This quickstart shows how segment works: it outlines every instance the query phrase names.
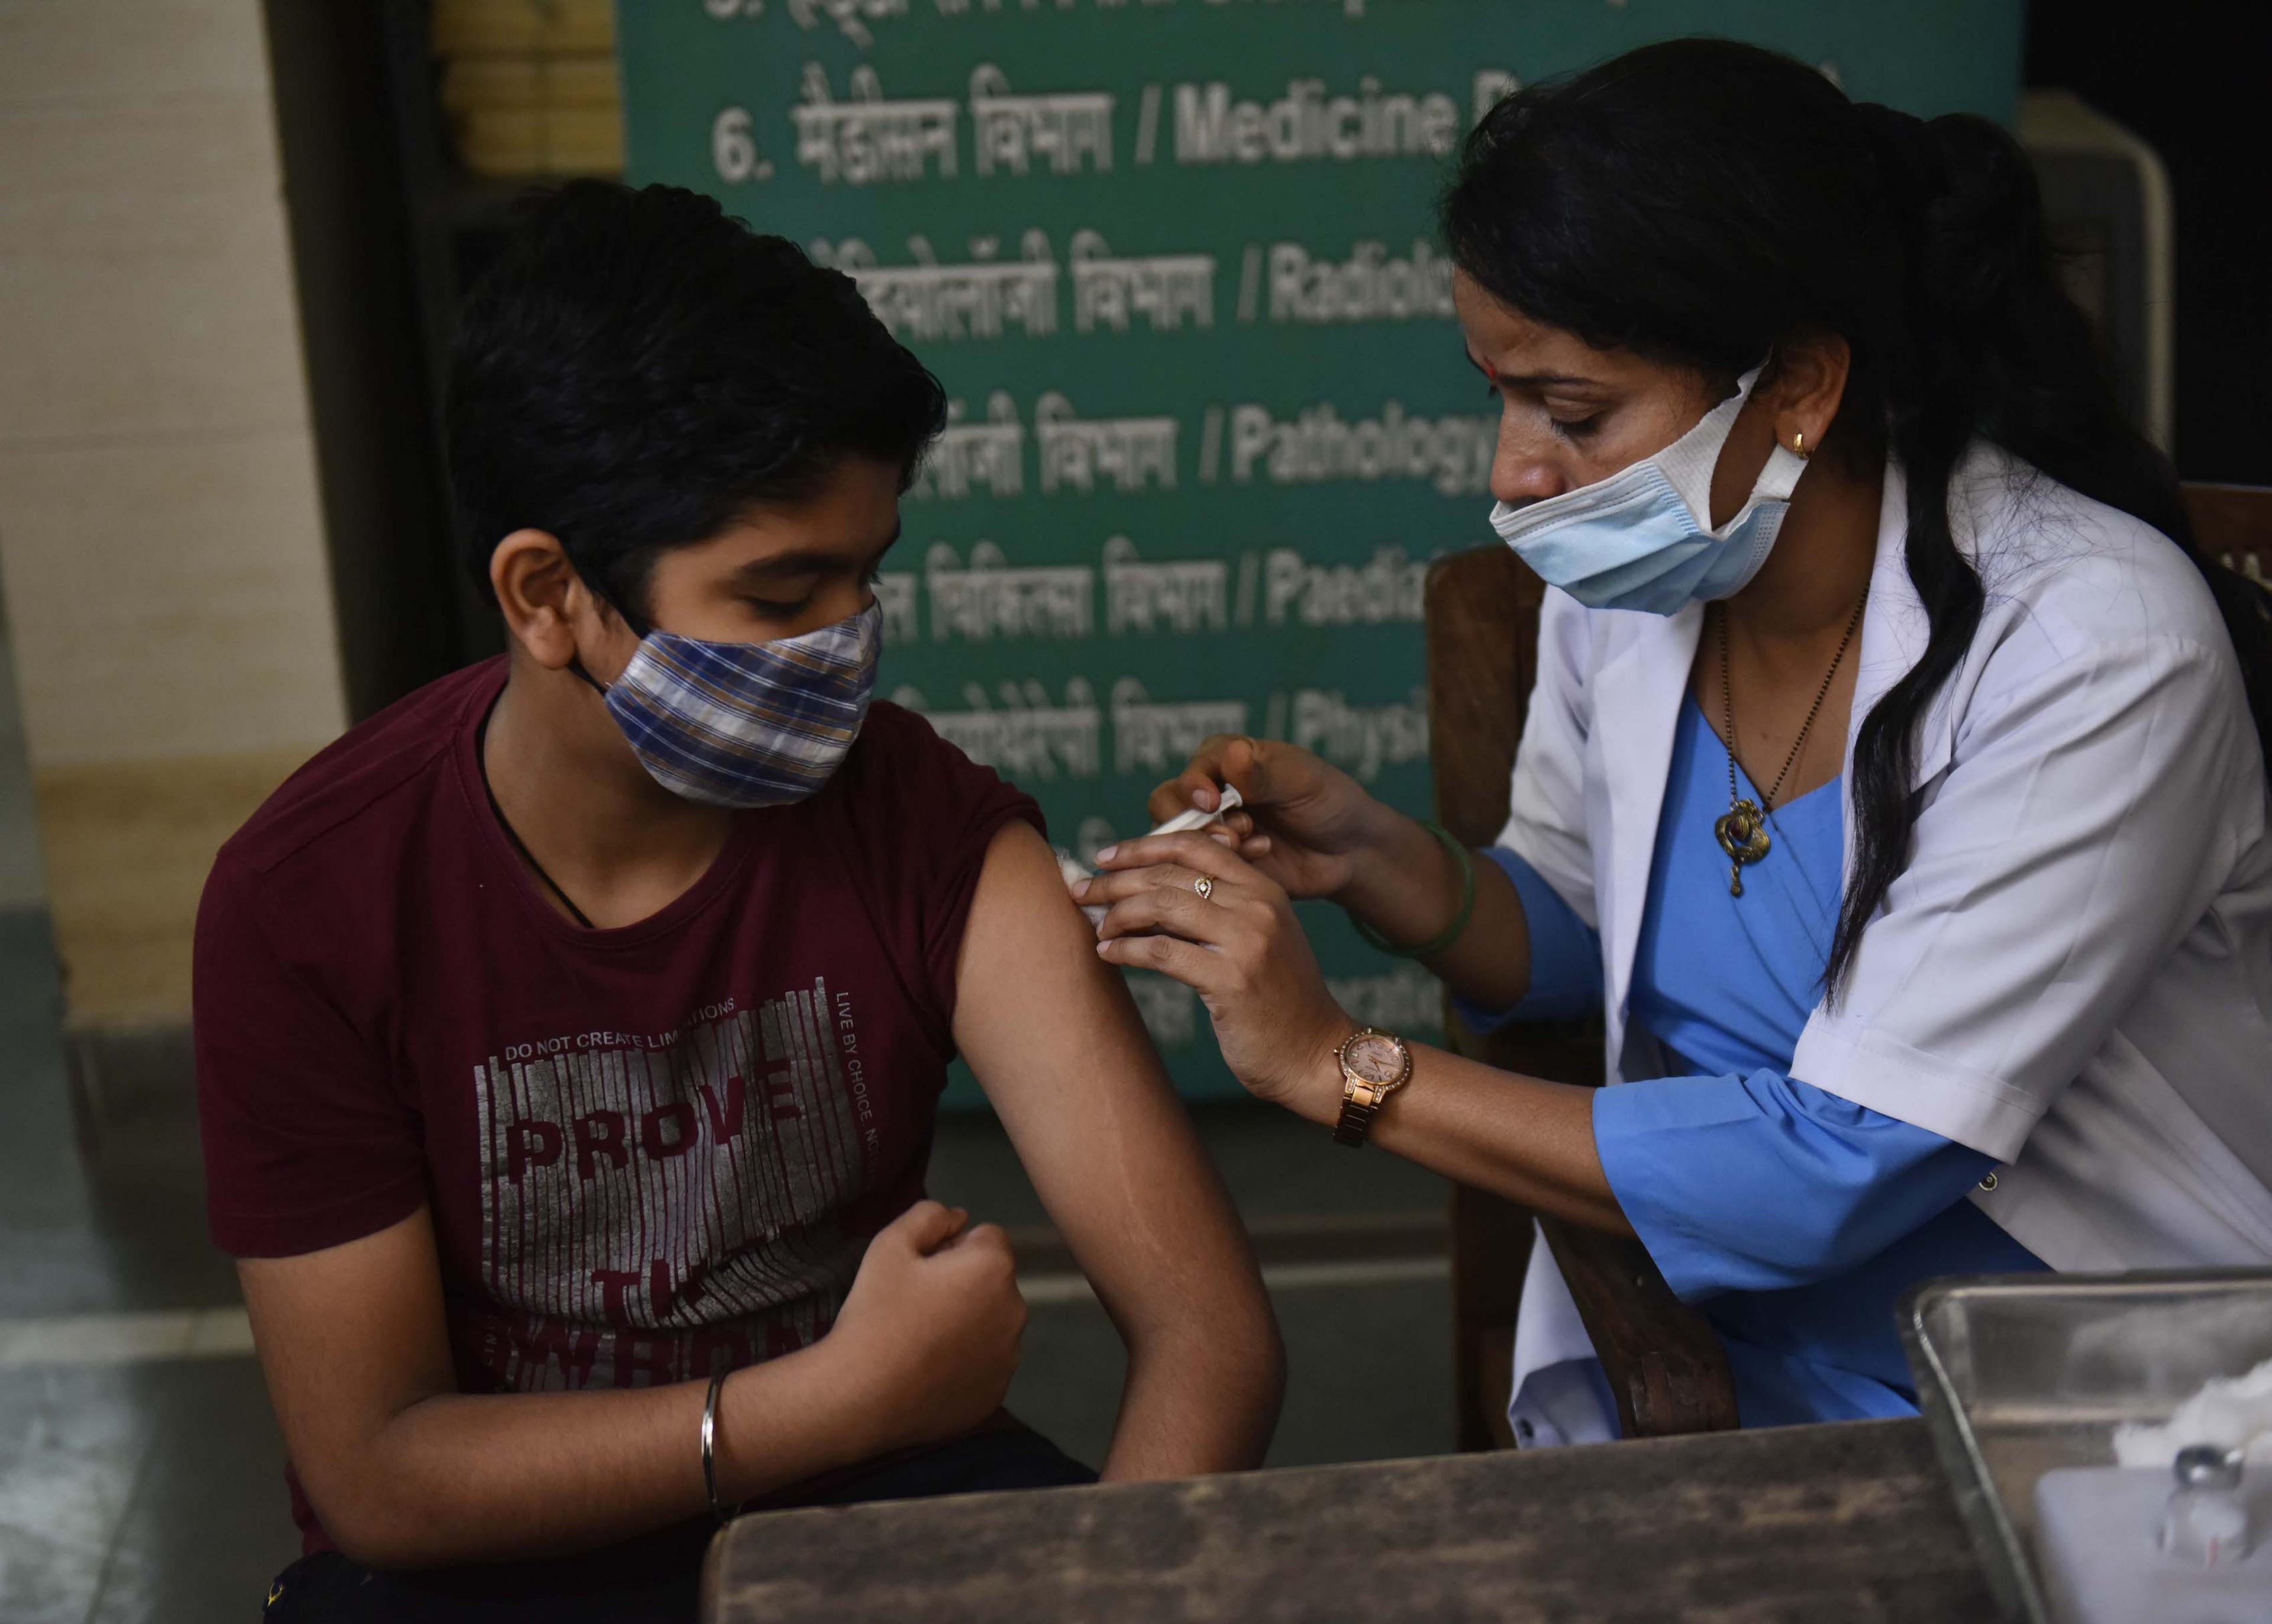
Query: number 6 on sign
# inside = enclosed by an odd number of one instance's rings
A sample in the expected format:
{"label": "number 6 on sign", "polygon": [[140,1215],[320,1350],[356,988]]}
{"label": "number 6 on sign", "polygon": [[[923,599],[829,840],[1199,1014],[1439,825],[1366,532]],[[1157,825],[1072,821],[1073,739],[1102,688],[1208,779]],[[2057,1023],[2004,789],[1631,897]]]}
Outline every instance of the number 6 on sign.
{"label": "number 6 on sign", "polygon": [[729,106],[720,112],[713,124],[712,150],[714,168],[721,180],[730,184],[770,180],[774,172],[773,163],[760,155],[751,134],[752,120],[747,109]]}

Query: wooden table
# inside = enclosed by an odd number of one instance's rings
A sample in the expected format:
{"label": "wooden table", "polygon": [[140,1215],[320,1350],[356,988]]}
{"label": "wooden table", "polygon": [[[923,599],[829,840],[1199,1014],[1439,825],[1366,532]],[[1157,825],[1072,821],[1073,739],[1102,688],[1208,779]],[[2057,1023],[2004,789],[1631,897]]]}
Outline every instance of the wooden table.
{"label": "wooden table", "polygon": [[1729,1623],[1865,1624],[1882,1620],[1987,1624],[1995,1613],[1921,1420],[1902,1420],[1266,1472],[1161,1484],[1103,1486],[779,1513],[737,1521],[713,1541],[705,1589],[705,1624],[843,1624],[843,1620],[1506,1620],[1599,1624],[1681,1617]]}

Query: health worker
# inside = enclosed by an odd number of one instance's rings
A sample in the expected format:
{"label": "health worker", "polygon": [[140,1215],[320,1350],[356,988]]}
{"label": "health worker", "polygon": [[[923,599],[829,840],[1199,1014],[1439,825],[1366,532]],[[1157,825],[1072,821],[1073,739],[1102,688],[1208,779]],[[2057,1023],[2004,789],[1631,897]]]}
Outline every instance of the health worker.
{"label": "health worker", "polygon": [[[1241,792],[1226,844],[1200,834],[1121,842],[1080,900],[1102,904],[1102,956],[1176,977],[1204,997],[1225,1061],[1252,1092],[1335,1131],[1569,1221],[1640,1238],[1670,1285],[1718,1328],[1746,1426],[1910,1412],[1894,1310],[1913,1282],[1946,1274],[2264,1264],[2272,1259],[2272,863],[2264,756],[2272,677],[2265,594],[2196,551],[2170,463],[2121,416],[2090,327],[2056,279],[2027,159],[1995,125],[1857,104],[1804,64],[1729,41],[1679,41],[1509,96],[1471,134],[1442,212],[1467,355],[1500,408],[1491,524],[1550,585],[1505,831],[1482,854],[1382,805],[1318,756],[1275,740],[1215,738],[1154,797],[1155,816]],[[1289,899],[1324,898],[1443,978],[1477,1025],[1600,1012],[1611,1088],[1589,1090],[1509,1074],[1355,1023],[1330,996]],[[1607,1437],[1617,1423],[1566,1288],[1538,1246],[1518,1316],[1516,1433],[1543,1441]]]}

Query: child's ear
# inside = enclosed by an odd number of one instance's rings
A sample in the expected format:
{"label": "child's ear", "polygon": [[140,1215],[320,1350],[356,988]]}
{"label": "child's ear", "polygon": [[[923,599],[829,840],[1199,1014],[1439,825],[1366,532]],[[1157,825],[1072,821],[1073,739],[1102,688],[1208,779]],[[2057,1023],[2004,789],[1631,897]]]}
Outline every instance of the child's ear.
{"label": "child's ear", "polygon": [[600,612],[600,602],[583,583],[556,536],[542,530],[526,528],[512,532],[498,543],[490,558],[490,580],[508,631],[540,665],[554,670],[565,669],[578,654],[577,624]]}

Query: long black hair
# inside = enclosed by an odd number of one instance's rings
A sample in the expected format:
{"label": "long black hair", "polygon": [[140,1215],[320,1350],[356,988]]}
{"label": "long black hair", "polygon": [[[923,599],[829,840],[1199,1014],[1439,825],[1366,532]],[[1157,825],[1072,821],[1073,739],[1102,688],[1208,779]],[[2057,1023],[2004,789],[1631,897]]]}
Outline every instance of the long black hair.
{"label": "long black hair", "polygon": [[1984,605],[1981,576],[1954,543],[1948,506],[1951,475],[1976,437],[1994,442],[2056,482],[2144,520],[2201,566],[2234,638],[2261,740],[2272,731],[2272,626],[2260,590],[2199,554],[2171,465],[2124,416],[2091,324],[2059,285],[2031,168],[2014,139],[1990,121],[1962,115],[1922,121],[1886,107],[1853,103],[1823,75],[1789,56],[1728,41],[1687,39],[1643,48],[1568,79],[1525,87],[1499,102],[1471,132],[1440,210],[1454,263],[1508,307],[1588,341],[1730,380],[1768,355],[1778,341],[1810,331],[1842,334],[1853,353],[1848,389],[1822,449],[1863,472],[1890,453],[1908,482],[1907,568],[1930,619],[1927,649],[1862,722],[1851,767],[1857,855],[1826,969],[1825,985],[1835,999],[1865,927],[1908,862],[1917,809],[1912,790],[1917,722],[1970,647]]}

